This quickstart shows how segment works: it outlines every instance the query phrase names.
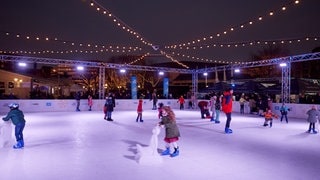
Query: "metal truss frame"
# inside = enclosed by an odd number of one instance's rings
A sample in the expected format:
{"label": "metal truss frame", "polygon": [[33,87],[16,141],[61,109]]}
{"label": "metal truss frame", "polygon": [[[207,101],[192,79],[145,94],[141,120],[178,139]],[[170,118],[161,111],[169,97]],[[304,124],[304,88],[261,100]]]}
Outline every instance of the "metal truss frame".
{"label": "metal truss frame", "polygon": [[121,64],[107,63],[103,62],[91,61],[67,60],[63,59],[58,59],[35,57],[20,56],[6,55],[0,55],[0,61],[8,61],[19,62],[32,63],[53,64],[76,65],[95,67],[99,67],[99,98],[104,98],[104,90],[105,72],[105,68],[120,69],[132,70],[149,71],[155,71],[172,72],[186,74],[192,74],[192,93],[197,96],[198,90],[198,73],[232,70],[239,68],[245,68],[274,65],[286,62],[287,66],[282,68],[282,99],[284,103],[288,103],[290,99],[290,92],[291,84],[290,86],[291,74],[291,63],[298,62],[316,60],[320,60],[320,52],[315,52],[317,53],[312,53],[292,56],[277,58],[266,60],[248,62],[244,62],[236,64],[231,64],[223,66],[219,66],[207,67],[203,69],[183,69],[162,67],[150,66],[144,66]]}

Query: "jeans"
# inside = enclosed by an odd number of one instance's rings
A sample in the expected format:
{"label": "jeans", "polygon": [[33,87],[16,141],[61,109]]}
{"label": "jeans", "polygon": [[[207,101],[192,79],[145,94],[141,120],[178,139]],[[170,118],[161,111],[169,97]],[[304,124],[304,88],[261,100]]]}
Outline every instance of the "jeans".
{"label": "jeans", "polygon": [[111,119],[112,111],[107,111],[106,116],[107,114],[107,119]]}
{"label": "jeans", "polygon": [[281,118],[281,123],[283,119],[283,117],[285,117],[286,122],[288,122],[287,113],[282,113]]}
{"label": "jeans", "polygon": [[243,114],[244,114],[244,104],[240,105],[240,113]]}
{"label": "jeans", "polygon": [[219,122],[220,110],[214,110],[216,111],[216,115],[215,120],[217,122]]}
{"label": "jeans", "polygon": [[24,140],[23,139],[23,131],[25,126],[25,122],[22,122],[18,124],[15,126],[15,133],[16,141]]}
{"label": "jeans", "polygon": [[230,113],[226,113],[227,119],[225,128],[229,128],[230,127],[231,119],[231,111]]}

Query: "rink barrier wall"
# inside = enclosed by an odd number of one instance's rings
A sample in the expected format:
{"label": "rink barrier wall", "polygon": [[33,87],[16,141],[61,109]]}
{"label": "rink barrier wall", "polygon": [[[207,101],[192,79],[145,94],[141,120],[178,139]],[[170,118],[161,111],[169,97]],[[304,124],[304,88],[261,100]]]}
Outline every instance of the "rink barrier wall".
{"label": "rink barrier wall", "polygon": [[[9,110],[8,105],[13,102],[19,103],[20,109],[27,113],[28,112],[71,112],[76,110],[76,100],[64,100],[46,99],[44,100],[0,100],[0,114],[6,114]],[[288,117],[307,119],[306,112],[311,108],[312,104],[285,104],[290,110],[288,113]],[[138,100],[126,99],[116,99],[116,106],[114,110],[137,110]],[[161,102],[165,105],[169,105],[174,109],[179,110],[180,106],[177,99],[159,99],[157,103]],[[105,100],[95,99],[93,101],[92,111],[102,111],[104,106]],[[80,100],[80,111],[89,111],[88,103],[86,99]],[[145,110],[152,109],[153,102],[149,100],[143,100],[143,109]],[[280,112],[279,110],[282,104],[280,103],[272,103],[272,111],[280,116]],[[233,101],[233,112],[240,113],[240,106],[238,101]],[[249,112],[249,108],[248,104],[245,104],[245,113],[248,114]],[[189,110],[187,102],[185,104],[185,110]],[[195,110],[200,110],[196,105]],[[316,105],[318,109],[320,109],[320,105]]]}

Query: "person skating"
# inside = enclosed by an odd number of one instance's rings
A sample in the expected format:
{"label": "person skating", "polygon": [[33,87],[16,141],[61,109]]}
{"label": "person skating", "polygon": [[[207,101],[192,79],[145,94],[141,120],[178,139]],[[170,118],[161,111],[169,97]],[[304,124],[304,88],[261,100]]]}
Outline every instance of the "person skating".
{"label": "person skating", "polygon": [[184,109],[184,105],[185,101],[183,96],[180,96],[180,97],[177,102],[177,104],[178,102],[180,106],[180,110],[183,110]]}
{"label": "person skating", "polygon": [[211,112],[212,110],[211,121],[215,121],[216,117],[216,113],[215,106],[217,98],[218,97],[214,95],[214,97],[213,95],[210,99],[211,109],[210,107]]}
{"label": "person skating", "polygon": [[209,113],[208,103],[209,105],[208,101],[202,100],[204,101],[199,101],[198,104],[199,109],[200,107],[201,117],[202,119],[209,118],[211,119],[210,112]]}
{"label": "person skating", "polygon": [[105,114],[104,119],[108,121],[113,121],[112,116],[111,118],[114,107],[113,100],[111,96],[110,96],[106,98],[106,101],[104,106],[105,108],[104,107],[105,111]]}
{"label": "person skating", "polygon": [[289,108],[283,103],[280,109],[281,115],[281,120],[280,118],[281,123],[284,117],[286,121],[286,123],[288,123],[288,119],[287,115],[289,110]]}
{"label": "person skating", "polygon": [[163,103],[159,103],[158,106],[158,118],[161,119],[163,117],[162,112],[164,104]]}
{"label": "person skating", "polygon": [[77,92],[75,95],[76,103],[76,111],[80,111],[80,104],[81,96],[81,92]]}
{"label": "person skating", "polygon": [[307,133],[311,133],[311,132],[315,134],[318,133],[315,129],[315,123],[317,123],[318,119],[320,122],[320,113],[317,109],[315,105],[313,105],[310,110],[307,111],[307,115],[308,115],[307,121],[309,122],[309,128],[307,132]]}
{"label": "person skating", "polygon": [[216,98],[215,107],[215,123],[220,123],[220,118],[221,106],[221,102],[222,96],[220,96]]}
{"label": "person skating", "polygon": [[93,110],[92,109],[93,102],[92,97],[91,95],[88,95],[88,101],[89,111]]}
{"label": "person skating", "polygon": [[143,99],[141,97],[138,102],[137,111],[137,115],[138,113],[136,120],[136,122],[140,122],[138,121],[143,122],[142,117],[143,108],[142,107],[143,103]]}
{"label": "person skating", "polygon": [[5,121],[9,121],[11,119],[12,122],[15,126],[15,136],[17,143],[17,144],[12,147],[15,149],[24,148],[24,143],[23,132],[25,125],[26,122],[24,118],[24,114],[19,108],[19,104],[15,103],[10,103],[9,106],[10,110],[6,117],[1,118]]}
{"label": "person skating", "polygon": [[[165,136],[164,140],[166,143],[166,149],[160,154],[163,155],[169,155],[172,157],[174,157],[179,155],[179,148],[177,142],[179,140],[180,134],[179,129],[176,123],[176,118],[174,113],[170,107],[168,106],[163,106],[163,115],[162,119],[159,123],[160,126],[164,126],[165,128]],[[173,153],[172,150],[171,150],[173,147]]]}
{"label": "person skating", "polygon": [[232,129],[230,129],[231,117],[232,110],[232,106],[233,96],[232,98],[233,90],[231,88],[227,89],[223,94],[222,103],[222,111],[226,114],[227,118],[225,128],[225,133],[228,134],[233,133]]}
{"label": "person skating", "polygon": [[269,126],[271,129],[273,122],[273,118],[276,118],[277,120],[278,116],[276,114],[272,113],[271,109],[267,109],[267,111],[263,113],[264,117],[265,117],[265,121],[263,125],[264,126],[266,127],[266,125],[267,127],[269,122]]}
{"label": "person skating", "polygon": [[239,101],[240,107],[240,114],[244,114],[244,107],[246,100],[244,95],[245,94],[241,95],[241,97]]}

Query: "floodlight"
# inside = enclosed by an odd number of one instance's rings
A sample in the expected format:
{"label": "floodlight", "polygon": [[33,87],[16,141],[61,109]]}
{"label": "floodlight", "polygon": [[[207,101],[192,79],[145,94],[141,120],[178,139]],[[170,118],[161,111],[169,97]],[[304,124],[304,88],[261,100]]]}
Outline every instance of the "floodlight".
{"label": "floodlight", "polygon": [[26,67],[27,65],[27,64],[23,62],[19,62],[18,65],[18,66],[22,67]]}
{"label": "floodlight", "polygon": [[286,67],[288,65],[285,63],[280,63],[280,67]]}
{"label": "floodlight", "polygon": [[82,66],[77,66],[77,70],[82,71],[84,70],[84,67]]}

